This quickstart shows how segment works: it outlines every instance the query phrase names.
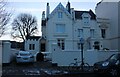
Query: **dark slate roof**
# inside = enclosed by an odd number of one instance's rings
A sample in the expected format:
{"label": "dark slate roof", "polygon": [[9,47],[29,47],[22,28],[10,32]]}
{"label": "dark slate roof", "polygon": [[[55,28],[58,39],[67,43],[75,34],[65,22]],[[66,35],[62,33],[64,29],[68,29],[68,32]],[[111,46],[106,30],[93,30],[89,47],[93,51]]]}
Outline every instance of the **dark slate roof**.
{"label": "dark slate roof", "polygon": [[88,11],[75,11],[75,18],[78,19],[82,19],[82,14],[84,13],[88,13],[92,16],[91,17],[92,20],[96,20],[96,16],[93,12],[92,10]]}
{"label": "dark slate roof", "polygon": [[41,25],[42,26],[46,26],[46,20],[42,20]]}
{"label": "dark slate roof", "polygon": [[26,38],[28,39],[26,40],[30,39],[31,40],[32,39],[36,39],[37,41],[40,37],[41,39],[41,36],[30,36]]}

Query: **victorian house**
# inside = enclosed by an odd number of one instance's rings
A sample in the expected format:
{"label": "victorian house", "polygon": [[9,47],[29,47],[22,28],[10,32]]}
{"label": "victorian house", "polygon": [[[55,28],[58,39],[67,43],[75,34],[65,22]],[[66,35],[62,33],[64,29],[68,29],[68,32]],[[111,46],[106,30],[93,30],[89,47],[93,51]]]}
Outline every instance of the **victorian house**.
{"label": "victorian house", "polygon": [[42,34],[43,39],[44,37],[42,44],[41,42],[42,48],[46,48],[44,50],[47,52],[52,52],[52,44],[55,43],[57,44],[59,48],[63,51],[68,50],[68,51],[70,50],[74,51],[82,49],[80,47],[80,39],[83,38],[84,40],[84,49],[86,50],[95,49],[99,50],[102,49],[102,42],[98,40],[102,39],[101,38],[100,33],[100,28],[99,28],[96,20],[96,16],[92,10],[86,11],[74,10],[74,8],[71,8],[71,5],[69,1],[66,6],[66,8],[60,3],[58,4],[54,10],[50,13],[50,6],[47,2],[46,11],[47,12],[43,11],[42,16],[41,24]]}

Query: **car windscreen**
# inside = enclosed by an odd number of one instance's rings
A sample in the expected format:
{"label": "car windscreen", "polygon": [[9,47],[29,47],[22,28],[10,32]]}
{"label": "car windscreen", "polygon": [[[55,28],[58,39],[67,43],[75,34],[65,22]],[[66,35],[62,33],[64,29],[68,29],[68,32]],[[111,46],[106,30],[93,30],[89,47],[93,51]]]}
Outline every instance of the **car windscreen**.
{"label": "car windscreen", "polygon": [[31,54],[29,53],[20,53],[20,56],[29,56]]}
{"label": "car windscreen", "polygon": [[118,59],[118,55],[113,55],[108,59],[113,60],[117,60]]}

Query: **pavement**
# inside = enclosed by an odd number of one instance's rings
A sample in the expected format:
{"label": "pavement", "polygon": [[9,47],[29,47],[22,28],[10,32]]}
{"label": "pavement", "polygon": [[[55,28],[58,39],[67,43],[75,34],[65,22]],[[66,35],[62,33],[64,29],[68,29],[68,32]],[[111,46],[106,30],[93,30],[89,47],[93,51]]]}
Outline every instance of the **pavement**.
{"label": "pavement", "polygon": [[98,77],[93,71],[85,72],[68,72],[70,71],[65,68],[66,67],[61,67],[53,66],[51,62],[39,62],[23,64],[24,63],[20,64],[16,64],[15,62],[13,62],[8,65],[4,65],[2,68],[2,77]]}

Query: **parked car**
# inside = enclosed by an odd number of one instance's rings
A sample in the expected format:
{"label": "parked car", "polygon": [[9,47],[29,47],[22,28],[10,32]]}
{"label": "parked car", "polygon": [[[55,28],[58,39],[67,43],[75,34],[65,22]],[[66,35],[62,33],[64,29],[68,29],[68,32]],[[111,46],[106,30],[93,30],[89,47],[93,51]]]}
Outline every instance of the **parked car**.
{"label": "parked car", "polygon": [[30,52],[26,51],[19,51],[19,52],[16,57],[16,61],[17,63],[21,63],[34,62],[34,57]]}
{"label": "parked car", "polygon": [[108,58],[108,59],[104,61],[96,62],[94,65],[94,72],[98,73],[107,74],[113,76],[118,76],[120,72],[120,54],[114,54],[112,55]]}

